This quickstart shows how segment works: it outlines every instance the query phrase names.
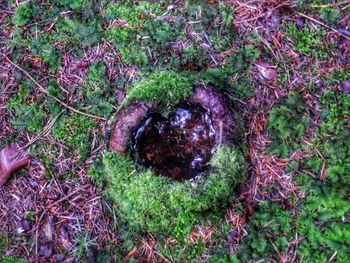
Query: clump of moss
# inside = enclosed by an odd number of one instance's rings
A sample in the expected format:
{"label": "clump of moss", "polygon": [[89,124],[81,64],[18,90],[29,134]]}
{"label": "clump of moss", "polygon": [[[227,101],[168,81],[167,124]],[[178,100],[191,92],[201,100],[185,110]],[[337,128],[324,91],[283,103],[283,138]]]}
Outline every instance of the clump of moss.
{"label": "clump of moss", "polygon": [[272,144],[269,148],[269,153],[276,156],[281,157],[288,157],[293,151],[301,149],[301,137],[304,135],[306,128],[310,122],[309,117],[306,113],[306,105],[304,100],[301,94],[296,92],[292,92],[286,100],[282,102],[280,106],[273,108],[269,113],[269,119],[268,130],[272,140]]}
{"label": "clump of moss", "polygon": [[115,102],[115,90],[110,84],[107,77],[107,72],[106,65],[102,62],[97,62],[92,65],[88,74],[85,85],[85,90],[84,88],[85,94],[86,102],[93,107],[90,109],[90,113],[106,117],[109,117],[113,110],[113,105]]}
{"label": "clump of moss", "polygon": [[163,71],[156,74],[153,74],[146,80],[141,81],[132,88],[127,95],[124,103],[125,105],[134,100],[142,100],[148,103],[155,103],[161,111],[167,110],[176,105],[181,101],[187,98],[191,95],[192,91],[192,87],[190,82],[188,78],[183,75],[169,71]]}
{"label": "clump of moss", "polygon": [[0,262],[5,263],[25,263],[25,261],[24,260],[11,257],[2,257],[4,258],[0,258],[2,261]]}
{"label": "clump of moss", "polygon": [[[259,260],[264,259],[268,262],[274,262],[280,259],[279,254],[285,255],[287,253],[289,246],[289,242],[293,240],[292,223],[292,216],[289,212],[284,210],[279,204],[272,204],[264,200],[255,207],[255,212],[247,227],[248,236],[244,240],[238,251],[237,256],[242,262],[249,262],[252,260]],[[276,250],[280,253],[276,255]]]}
{"label": "clump of moss", "polygon": [[12,22],[17,26],[23,26],[27,24],[32,18],[33,17],[32,4],[29,2],[30,3],[22,4],[16,8],[14,15],[12,18]]}
{"label": "clump of moss", "polygon": [[11,241],[9,237],[7,236],[0,235],[0,262],[5,263],[24,263],[24,260],[11,257],[4,256],[6,250],[10,244]]}
{"label": "clump of moss", "polygon": [[97,125],[95,121],[84,116],[80,115],[76,115],[69,117],[65,115],[59,120],[53,129],[52,135],[55,139],[60,141],[76,152],[80,161],[84,161],[87,157],[90,149],[94,131],[96,129]]}
{"label": "clump of moss", "polygon": [[104,17],[107,23],[112,23],[117,20],[123,25],[118,27],[112,26],[105,31],[106,38],[117,45],[124,63],[128,65],[132,65],[147,66],[154,58],[154,56],[162,58],[161,53],[169,53],[167,49],[170,43],[175,40],[177,35],[178,35],[177,30],[170,30],[175,25],[172,25],[168,22],[154,19],[154,16],[160,16],[166,12],[166,9],[163,5],[167,4],[162,0],[163,4],[155,3],[149,3],[149,1],[139,1],[136,3],[131,3],[127,1],[123,3],[112,3],[108,5],[104,13]]}
{"label": "clump of moss", "polygon": [[[321,30],[316,30],[307,26],[299,30],[295,23],[290,23],[286,25],[286,33],[292,40],[296,51],[300,52],[303,55],[323,60],[329,59],[328,51],[323,41],[323,39],[325,32]],[[318,49],[314,49],[315,45],[319,47]]]}
{"label": "clump of moss", "polygon": [[238,187],[244,179],[244,161],[242,155],[237,151],[231,148],[223,147],[218,149],[211,162],[212,170],[210,174],[194,181],[173,181],[166,177],[157,176],[150,170],[146,170],[136,167],[131,159],[114,153],[106,153],[103,157],[104,171],[97,173],[92,172],[92,175],[103,177],[108,183],[109,188],[108,191],[112,200],[117,204],[120,218],[127,223],[131,231],[140,232],[146,232],[171,234],[177,236],[187,235],[194,224],[207,220],[205,215],[219,213],[221,208],[225,207],[233,196],[232,190]]}
{"label": "clump of moss", "polygon": [[41,131],[45,123],[46,115],[46,111],[45,102],[42,98],[34,102],[30,102],[30,95],[33,89],[33,83],[29,81],[25,80],[20,83],[18,93],[12,97],[7,106],[10,111],[16,118],[12,121],[12,125],[19,131],[25,130],[32,134],[37,133]]}
{"label": "clump of moss", "polygon": [[[298,217],[296,221],[296,232],[302,241],[298,247],[298,257],[306,262],[327,262],[331,257],[337,262],[350,262],[349,242],[350,234],[349,222],[350,216],[350,205],[349,201],[350,191],[350,147],[348,141],[350,134],[348,127],[349,119],[349,111],[350,101],[348,96],[343,96],[336,91],[329,91],[323,95],[321,101],[323,105],[323,121],[317,140],[313,147],[317,147],[317,153],[321,153],[322,157],[315,155],[299,165],[302,169],[298,167],[294,170],[296,178],[296,182],[308,196],[298,204]],[[313,176],[307,176],[311,172]]]}

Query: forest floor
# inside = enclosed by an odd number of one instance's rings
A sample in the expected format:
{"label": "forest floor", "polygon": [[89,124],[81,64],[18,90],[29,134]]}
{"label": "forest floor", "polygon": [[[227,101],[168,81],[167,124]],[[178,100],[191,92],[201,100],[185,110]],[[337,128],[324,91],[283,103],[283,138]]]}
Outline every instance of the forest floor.
{"label": "forest floor", "polygon": [[[15,142],[20,144],[31,158],[28,166],[17,172],[0,190],[0,262],[117,262],[133,260],[144,262],[350,262],[350,256],[350,118],[350,1],[312,0],[288,1],[238,1],[234,0],[182,1],[149,1],[31,0],[25,1],[0,1],[0,150]],[[118,208],[109,198],[107,189],[89,175],[89,171],[97,162],[106,148],[112,118],[135,83],[161,71],[171,71],[195,75],[200,83],[215,84],[240,111],[245,120],[249,167],[244,185],[230,205],[225,208],[222,225],[198,226],[190,231],[186,241],[191,250],[174,245],[177,241],[169,237],[164,244],[157,235],[150,233],[128,240],[118,216]]]}

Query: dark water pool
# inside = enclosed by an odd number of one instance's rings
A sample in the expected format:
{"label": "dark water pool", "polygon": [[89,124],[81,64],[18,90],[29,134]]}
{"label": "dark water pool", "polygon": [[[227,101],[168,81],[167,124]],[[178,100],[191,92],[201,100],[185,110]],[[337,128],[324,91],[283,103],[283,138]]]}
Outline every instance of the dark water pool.
{"label": "dark water pool", "polygon": [[176,180],[189,180],[203,175],[203,172],[208,169],[208,164],[214,152],[216,143],[215,136],[215,131],[212,124],[210,112],[198,104],[191,104],[187,103],[181,105],[174,109],[167,118],[158,113],[154,113],[149,115],[134,132],[133,137],[133,149],[132,154],[138,163],[148,168],[150,167],[154,169],[158,175],[166,176]]}

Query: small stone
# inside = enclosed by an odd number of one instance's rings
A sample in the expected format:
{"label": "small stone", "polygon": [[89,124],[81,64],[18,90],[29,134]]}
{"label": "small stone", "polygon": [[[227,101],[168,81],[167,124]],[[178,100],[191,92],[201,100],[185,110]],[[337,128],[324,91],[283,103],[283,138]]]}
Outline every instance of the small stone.
{"label": "small stone", "polygon": [[305,19],[300,17],[296,19],[296,25],[298,29],[302,29],[304,27],[305,23]]}
{"label": "small stone", "polygon": [[68,228],[64,225],[60,228],[59,235],[59,246],[65,250],[67,250],[67,252],[70,248],[71,250],[72,244],[69,240],[69,232]]}
{"label": "small stone", "polygon": [[279,10],[275,10],[272,12],[271,19],[271,23],[272,27],[276,27],[280,25],[281,18],[281,14]]}
{"label": "small stone", "polygon": [[43,229],[45,236],[47,239],[47,240],[51,241],[53,237],[54,227],[53,220],[54,219],[50,216],[45,223],[43,227]]}
{"label": "small stone", "polygon": [[227,237],[228,242],[232,243],[236,241],[235,240],[238,236],[238,232],[235,228],[234,230],[230,231]]}
{"label": "small stone", "polygon": [[267,80],[271,80],[275,78],[277,74],[276,71],[273,66],[271,66],[268,64],[264,62],[259,62],[261,63],[257,63],[256,66],[259,72],[263,78]]}
{"label": "small stone", "polygon": [[17,231],[19,234],[27,232],[31,230],[31,226],[30,222],[26,219],[22,218],[24,219],[21,219],[19,223],[19,228],[18,226]]}
{"label": "small stone", "polygon": [[317,80],[315,84],[318,89],[320,89],[324,87],[324,82],[321,80]]}
{"label": "small stone", "polygon": [[342,91],[344,95],[349,95],[350,93],[350,81],[345,81],[345,82],[342,87]]}
{"label": "small stone", "polygon": [[43,245],[40,245],[40,254],[45,257],[47,258],[53,255],[54,247],[54,246],[52,242],[49,242]]}

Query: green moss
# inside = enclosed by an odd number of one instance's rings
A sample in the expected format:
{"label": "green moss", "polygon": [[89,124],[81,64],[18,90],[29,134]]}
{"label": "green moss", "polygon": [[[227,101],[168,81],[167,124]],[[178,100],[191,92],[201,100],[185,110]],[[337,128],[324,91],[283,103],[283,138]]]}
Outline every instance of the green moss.
{"label": "green moss", "polygon": [[0,258],[2,261],[0,262],[5,263],[25,263],[25,261],[21,259],[10,257],[2,257],[4,258]]}
{"label": "green moss", "polygon": [[2,235],[0,235],[0,255],[1,255],[5,254],[5,250],[6,250],[9,244],[9,241],[7,237]]}
{"label": "green moss", "polygon": [[96,123],[93,119],[80,115],[75,115],[71,117],[65,116],[61,117],[60,119],[54,127],[52,132],[54,139],[61,141],[65,145],[76,152],[80,161],[82,161],[86,159],[89,153],[94,134],[94,131],[97,127]]}
{"label": "green moss", "polygon": [[350,134],[349,130],[347,126],[349,113],[346,95],[343,97],[335,92],[329,92],[324,95],[322,100],[324,104],[323,113],[323,122],[320,132],[317,147],[317,152],[322,153],[322,158],[315,156],[305,161],[304,168],[312,172],[312,177],[302,174],[297,177],[296,182],[301,186],[303,191],[307,194],[307,198],[298,205],[299,216],[296,222],[297,229],[297,233],[303,240],[298,249],[298,257],[307,262],[327,262],[333,255],[336,262],[350,262],[349,242],[350,232],[349,222],[350,220],[350,204],[349,200],[350,192],[350,165],[350,148],[348,142]]}
{"label": "green moss", "polygon": [[324,34],[326,33],[322,30],[318,29],[316,30],[306,26],[302,29],[298,29],[294,23],[289,23],[286,27],[286,31],[287,35],[291,37],[295,50],[300,52],[303,56],[308,56],[322,60],[326,60],[329,59],[329,54],[327,49],[323,41]]}
{"label": "green moss", "polygon": [[242,262],[250,262],[250,260],[263,260],[268,262],[280,259],[278,254],[276,254],[276,250],[282,255],[286,255],[289,246],[289,242],[293,239],[292,224],[292,215],[276,204],[272,204],[266,201],[260,203],[254,210],[254,215],[251,219],[247,228],[248,236],[243,240],[243,244],[239,248],[237,256]]}
{"label": "green moss", "polygon": [[55,47],[50,37],[46,35],[40,35],[40,36],[31,40],[29,45],[28,46],[29,49],[33,56],[41,58],[44,62],[48,64],[49,68],[52,73],[58,72],[57,71],[61,64],[62,60],[62,55],[59,49]]}
{"label": "green moss", "polygon": [[84,91],[85,93],[86,103],[92,106],[92,107],[89,111],[93,114],[106,117],[110,116],[114,108],[113,104],[115,104],[115,89],[111,85],[107,78],[107,73],[105,64],[101,62],[98,62],[93,64],[90,68],[90,70],[86,80]]}
{"label": "green moss", "polygon": [[[136,4],[125,3],[109,4],[104,13],[105,20],[109,22],[118,20],[123,25],[119,26],[112,26],[105,32],[106,38],[110,40],[117,45],[121,54],[124,63],[128,65],[136,65],[143,66],[148,65],[154,54],[161,52],[169,46],[170,41],[174,40],[176,35],[173,30],[170,30],[171,26],[170,23],[154,20],[154,16],[159,16],[166,11],[160,4],[152,4],[147,1],[141,1]],[[150,54],[152,50],[157,50],[157,52]]]}
{"label": "green moss", "polygon": [[103,29],[102,24],[96,17],[89,20],[89,23],[86,23],[86,21],[82,21],[78,18],[72,19],[68,19],[60,20],[56,25],[56,29],[57,33],[52,36],[52,41],[56,41],[62,44],[72,46],[92,47],[98,44],[101,40],[103,36]]}
{"label": "green moss", "polygon": [[183,100],[190,96],[192,91],[192,88],[188,79],[183,75],[172,72],[166,71],[153,74],[146,80],[141,81],[136,84],[128,93],[124,102],[125,105],[129,103],[134,100],[143,100],[149,103],[156,103],[160,110],[167,110],[176,105],[182,100]]}
{"label": "green moss", "polygon": [[301,149],[301,139],[304,134],[307,127],[310,121],[307,114],[305,102],[301,94],[296,92],[294,92],[289,95],[289,97],[285,100],[278,106],[269,111],[269,118],[268,131],[271,137],[272,141],[271,145],[269,148],[269,153],[275,155],[279,157],[288,157],[293,151]]}
{"label": "green moss", "polygon": [[10,240],[9,237],[1,235],[0,236],[0,262],[3,263],[22,263],[26,262],[24,260],[11,257],[4,256],[6,251],[6,250],[10,244]]}
{"label": "green moss", "polygon": [[349,193],[349,184],[339,183],[324,182],[313,179],[305,175],[302,175],[303,181],[307,180],[309,183],[303,183],[305,189],[308,193],[307,199],[299,205],[300,213],[297,222],[297,232],[303,241],[300,245],[298,252],[298,256],[307,262],[327,262],[329,258],[333,256],[334,252],[337,251],[336,262],[349,262],[350,258],[350,254],[348,249],[349,245],[350,230],[349,226],[350,204],[348,199]]}
{"label": "green moss", "polygon": [[182,236],[187,235],[192,227],[197,223],[205,219],[205,213],[220,213],[221,209],[227,205],[232,196],[232,190],[240,185],[244,177],[244,162],[240,153],[230,148],[223,147],[219,149],[212,159],[213,171],[206,176],[201,178],[194,182],[187,181],[181,182],[177,181],[173,181],[166,177],[155,176],[151,171],[140,170],[134,166],[133,161],[127,158],[111,153],[106,153],[103,158],[103,162],[105,166],[105,171],[103,175],[108,183],[109,194],[112,199],[117,205],[120,218],[127,223],[130,231],[143,232],[151,231],[153,233],[170,233],[176,236]]}
{"label": "green moss", "polygon": [[[322,113],[324,121],[322,124],[322,133],[329,134],[333,133],[337,133],[345,128],[348,123],[348,119],[350,115],[350,96],[344,96],[335,91],[332,90],[325,93],[321,100],[324,109]],[[347,78],[350,77],[349,74],[346,74]]]}
{"label": "green moss", "polygon": [[32,4],[27,2],[28,3],[22,4],[20,5],[16,8],[15,13],[12,18],[12,22],[16,25],[19,26],[23,26],[27,24],[32,18],[33,14],[32,8]]}
{"label": "green moss", "polygon": [[7,106],[8,108],[13,114],[16,118],[12,121],[12,125],[19,131],[23,131],[25,130],[32,134],[37,133],[41,131],[45,123],[46,115],[45,103],[38,100],[34,102],[29,103],[28,101],[31,91],[35,87],[33,83],[29,81],[23,81],[20,86],[17,94],[11,98]]}
{"label": "green moss", "polygon": [[335,9],[331,7],[324,7],[323,9],[322,7],[320,11],[319,11],[321,19],[327,22],[331,25],[337,25],[341,17],[341,11],[337,9]]}

